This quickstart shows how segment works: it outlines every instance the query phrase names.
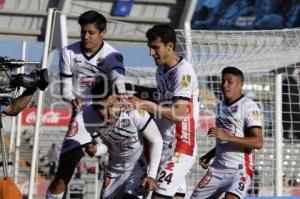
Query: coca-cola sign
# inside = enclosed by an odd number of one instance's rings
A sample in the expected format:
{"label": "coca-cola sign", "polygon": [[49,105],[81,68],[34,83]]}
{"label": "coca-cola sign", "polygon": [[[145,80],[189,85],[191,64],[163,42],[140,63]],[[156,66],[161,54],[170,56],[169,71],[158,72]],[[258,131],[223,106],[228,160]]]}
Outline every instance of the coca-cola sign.
{"label": "coca-cola sign", "polygon": [[[68,125],[70,121],[71,113],[70,109],[66,108],[54,108],[52,109],[46,108],[43,109],[42,122],[44,126],[67,126],[69,126]],[[27,109],[23,110],[22,121],[22,125],[34,125],[36,120],[36,108],[25,108]]]}

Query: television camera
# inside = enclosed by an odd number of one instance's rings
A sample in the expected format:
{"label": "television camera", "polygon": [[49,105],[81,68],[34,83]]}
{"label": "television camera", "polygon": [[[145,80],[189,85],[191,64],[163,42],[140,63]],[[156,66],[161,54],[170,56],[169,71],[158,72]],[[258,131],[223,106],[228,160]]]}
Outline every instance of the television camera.
{"label": "television camera", "polygon": [[48,73],[47,69],[44,69],[33,72],[29,74],[15,74],[12,72],[26,64],[39,64],[39,62],[31,62],[20,60],[10,59],[7,57],[1,57],[0,55],[0,94],[7,93],[11,92],[12,91],[21,86],[21,87],[30,88],[34,88],[38,87],[41,90],[45,90],[49,84],[49,80]]}

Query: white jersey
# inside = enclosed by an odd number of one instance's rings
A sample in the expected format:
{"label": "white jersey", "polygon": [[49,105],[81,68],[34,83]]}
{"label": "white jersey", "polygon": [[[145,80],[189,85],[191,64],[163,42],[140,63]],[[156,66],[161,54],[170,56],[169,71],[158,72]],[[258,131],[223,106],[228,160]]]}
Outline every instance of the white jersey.
{"label": "white jersey", "polygon": [[107,125],[104,118],[100,118],[90,105],[83,110],[81,114],[85,125],[86,130],[94,137],[99,135],[104,144],[108,147],[109,159],[111,170],[116,171],[129,171],[133,169],[135,162],[139,160],[143,155],[143,140],[141,132],[145,129],[151,120],[152,120],[149,114],[145,111],[125,111],[121,112],[120,116],[114,125]]}
{"label": "white jersey", "polygon": [[156,73],[157,86],[160,93],[160,97],[159,104],[165,106],[172,106],[173,102],[177,99],[182,99],[189,100],[189,104],[186,116],[182,122],[174,122],[165,118],[160,118],[156,120],[157,125],[162,135],[164,142],[164,148],[163,152],[165,156],[171,155],[175,152],[183,153],[191,156],[196,154],[196,141],[195,136],[196,130],[196,126],[198,122],[199,106],[198,97],[199,93],[197,76],[191,64],[186,61],[185,59],[181,59],[177,65],[166,71],[164,67],[158,66]]}
{"label": "white jersey", "polygon": [[[123,58],[121,54],[108,43],[104,42],[101,48],[97,52],[93,54],[88,56],[85,52],[82,51],[81,43],[80,41],[63,48],[62,52],[59,65],[60,73],[63,83],[62,92],[63,98],[68,101],[78,98],[82,99],[86,103],[91,103],[91,96],[90,91],[96,83],[102,80],[109,81],[116,81],[120,78],[123,79],[125,72],[123,62]],[[120,92],[124,92],[126,86],[117,84],[118,88]]]}
{"label": "white jersey", "polygon": [[[252,100],[246,97],[242,96],[239,100],[235,102],[230,105],[226,105],[225,102],[221,102],[217,105],[216,112],[216,127],[224,129],[226,133],[238,137],[246,137],[249,132],[250,128],[261,128],[262,126],[259,109],[256,103]],[[241,170],[241,169],[245,170],[248,175],[252,176],[254,170],[255,152],[253,149],[247,148],[242,147],[225,141],[221,141],[217,139],[216,142],[216,149],[215,158],[212,167],[219,170],[223,170],[227,169],[233,171],[238,169]]]}

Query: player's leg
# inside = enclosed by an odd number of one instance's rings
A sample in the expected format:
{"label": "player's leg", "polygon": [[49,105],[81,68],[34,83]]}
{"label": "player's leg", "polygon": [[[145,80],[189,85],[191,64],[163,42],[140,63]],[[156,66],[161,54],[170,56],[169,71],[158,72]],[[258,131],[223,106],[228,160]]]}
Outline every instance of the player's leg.
{"label": "player's leg", "polygon": [[125,173],[114,172],[109,170],[107,170],[105,174],[102,188],[101,193],[100,199],[114,199],[118,198],[122,199],[124,196],[124,191],[125,181],[128,179],[129,175],[129,174],[125,172]]}
{"label": "player's leg", "polygon": [[242,171],[237,171],[236,173],[232,174],[232,177],[228,180],[230,180],[230,184],[226,187],[225,191],[226,193],[224,198],[227,199],[238,199],[243,198],[247,195],[247,191],[249,188],[251,184],[251,177],[248,175],[247,175],[245,171],[241,170]]}
{"label": "player's leg", "polygon": [[219,189],[222,187],[220,187],[224,179],[220,176],[223,176],[219,174],[212,171],[214,169],[209,169],[205,175],[199,182],[193,192],[190,198],[193,199],[208,199],[212,198],[213,199],[217,199],[222,193],[223,192]]}
{"label": "player's leg", "polygon": [[132,171],[130,171],[129,177],[126,181],[124,188],[125,196],[124,194],[124,199],[133,199],[142,198],[142,197],[147,195],[147,191],[142,188],[142,182],[144,178],[147,174],[147,169],[148,165],[145,160],[144,157],[141,157],[136,163]]}
{"label": "player's leg", "polygon": [[62,198],[62,196],[73,174],[76,167],[80,160],[84,155],[84,146],[92,141],[92,137],[90,135],[86,130],[83,122],[77,122],[77,120],[73,120],[69,128],[65,138],[62,145],[59,162],[57,171],[54,178],[50,184],[48,189],[46,199],[58,199]]}
{"label": "player's leg", "polygon": [[224,199],[240,199],[240,197],[235,195],[231,193],[226,193]]}
{"label": "player's leg", "polygon": [[[80,160],[84,155],[83,149],[81,148],[77,148],[65,154],[60,157],[59,162],[58,169],[55,176],[48,189],[48,195],[53,195],[51,196],[59,195],[63,195],[64,192],[67,186],[71,179],[76,167]],[[48,196],[47,198],[51,199],[55,197],[52,197]],[[59,198],[61,197],[56,197]]]}
{"label": "player's leg", "polygon": [[[181,153],[175,153],[170,160],[167,161],[163,164],[161,166],[158,173],[157,182],[157,187],[153,193],[152,195],[152,199],[164,199],[173,198],[177,192],[182,182],[185,182],[185,178],[189,171],[192,167],[195,160],[195,157],[186,155]],[[180,194],[185,194],[186,190],[182,190]],[[183,195],[177,195],[176,197],[182,198]]]}

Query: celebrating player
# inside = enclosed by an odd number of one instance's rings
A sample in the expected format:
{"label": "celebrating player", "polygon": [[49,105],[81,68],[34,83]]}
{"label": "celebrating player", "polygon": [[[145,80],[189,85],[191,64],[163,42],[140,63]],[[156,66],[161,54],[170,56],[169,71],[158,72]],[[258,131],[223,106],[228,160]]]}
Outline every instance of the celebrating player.
{"label": "celebrating player", "polygon": [[[59,65],[61,81],[61,92],[64,100],[70,102],[73,108],[73,117],[79,111],[82,105],[84,106],[91,103],[92,99],[90,92],[91,89],[97,82],[104,81],[107,88],[112,84],[116,85],[118,89],[121,93],[125,92],[124,79],[125,69],[124,71],[123,59],[122,55],[118,52],[110,45],[103,40],[105,35],[107,22],[104,16],[95,11],[88,11],[82,14],[81,14],[78,21],[81,27],[81,40],[66,47],[62,51]],[[47,198],[54,198],[59,199],[63,197],[64,191],[71,178],[76,167],[79,161],[84,155],[86,145],[71,144],[66,141],[63,144],[60,156],[58,170],[54,179],[48,189]],[[73,135],[70,131],[71,126],[64,140]],[[82,140],[89,140],[90,136]]]}
{"label": "celebrating player", "polygon": [[[155,181],[162,151],[163,142],[159,131],[154,121],[146,111],[142,110],[128,110],[122,107],[122,102],[116,95],[110,96],[111,92],[104,91],[104,87],[101,82],[92,89],[93,96],[95,96],[93,105],[88,106],[79,113],[73,122],[73,127],[72,131],[77,135],[67,139],[71,142],[79,142],[86,143],[86,141],[80,138],[92,136],[96,141],[99,136],[102,142],[100,146],[108,148],[109,158],[109,164],[107,174],[106,172],[101,195],[101,198],[108,199],[114,199],[118,198],[122,199],[134,199],[141,198],[143,194],[141,186],[144,186],[148,191],[152,191],[157,186]],[[148,164],[145,159],[144,150],[144,139],[149,144],[148,148],[150,156],[149,169],[147,173]]]}
{"label": "celebrating player", "polygon": [[164,140],[163,153],[157,179],[157,187],[153,193],[152,198],[156,199],[165,198],[184,198],[186,190],[186,183],[185,178],[192,166],[195,160],[196,152],[196,141],[195,134],[199,108],[198,97],[198,83],[196,74],[191,64],[177,54],[175,50],[176,42],[176,33],[174,29],[168,25],[154,25],[147,31],[146,36],[148,40],[148,46],[150,50],[150,54],[154,59],[157,66],[156,79],[160,96],[157,103],[133,96],[130,100],[138,109],[143,109],[155,115],[156,123]]}
{"label": "celebrating player", "polygon": [[208,136],[216,138],[216,147],[199,159],[199,164],[204,168],[208,168],[210,160],[214,157],[215,158],[207,173],[198,184],[192,195],[191,199],[201,199],[218,198],[221,194],[225,193],[225,199],[240,199],[245,196],[250,185],[254,170],[254,149],[262,149],[263,143],[262,128],[260,112],[255,102],[248,98],[242,95],[242,91],[244,79],[243,74],[239,69],[232,67],[227,67],[222,70],[222,91],[224,100],[217,105],[216,112],[216,127],[209,129]]}

